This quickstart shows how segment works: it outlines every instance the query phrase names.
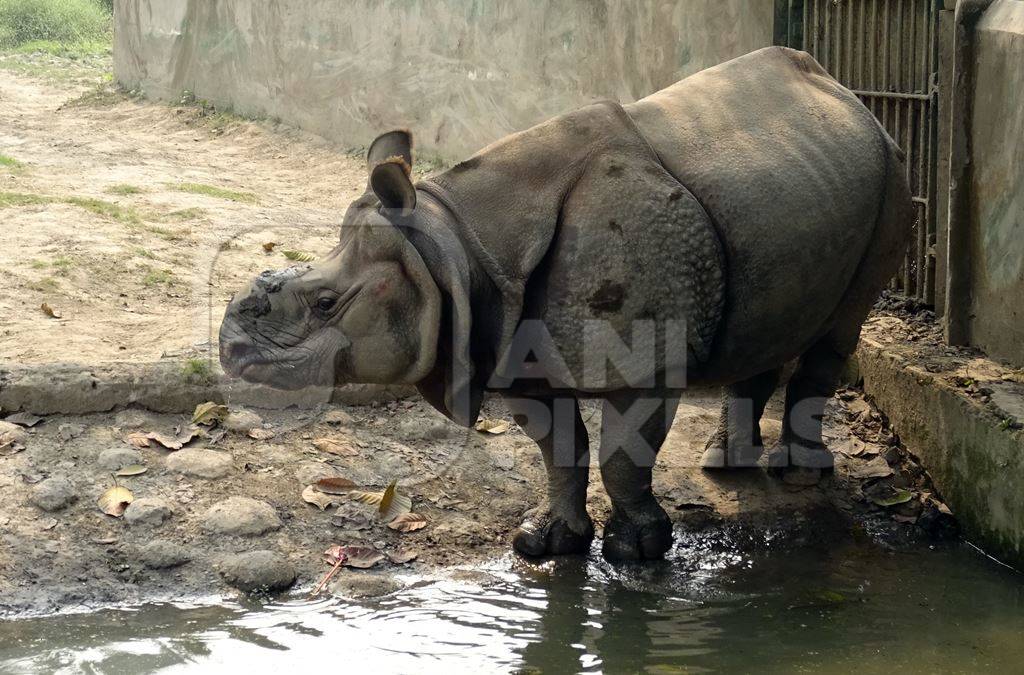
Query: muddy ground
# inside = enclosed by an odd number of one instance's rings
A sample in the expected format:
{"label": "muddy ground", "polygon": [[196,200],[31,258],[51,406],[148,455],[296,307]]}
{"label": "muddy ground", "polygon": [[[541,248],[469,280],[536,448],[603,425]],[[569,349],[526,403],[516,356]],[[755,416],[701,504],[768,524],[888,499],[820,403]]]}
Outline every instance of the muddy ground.
{"label": "muddy ground", "polygon": [[[226,593],[245,584],[245,572],[264,573],[307,592],[326,571],[320,554],[332,544],[362,545],[411,562],[382,561],[372,571],[344,570],[332,590],[342,594],[378,594],[402,582],[397,572],[437,573],[455,565],[506,554],[511,533],[543,489],[542,465],[534,445],[514,425],[498,436],[458,429],[420,401],[411,399],[362,407],[236,412],[229,426],[209,430],[180,450],[132,446],[131,435],[187,428],[190,416],[126,409],[79,417],[5,418],[0,453],[0,615],[68,611],[105,605]],[[258,270],[286,265],[284,249],[319,255],[332,248],[343,209],[365,186],[363,161],[341,148],[269,122],[245,122],[196,105],[167,106],[112,92],[102,81],[102,63],[76,65],[65,78],[61,64],[0,71],[0,154],[13,160],[0,167],[0,259],[7,281],[0,290],[0,363],[154,361],[167,356],[210,357],[210,342],[230,293]],[[839,460],[836,475],[813,486],[787,486],[756,470],[730,475],[707,475],[696,466],[717,417],[717,393],[696,391],[685,399],[655,471],[655,489],[677,526],[677,547],[715,549],[722,528],[742,528],[751,547],[785,545],[848,527],[885,547],[953,533],[953,524],[932,495],[929,480],[858,391],[844,389],[829,406],[826,435]],[[374,517],[374,508],[345,499],[323,511],[301,497],[309,483],[336,475],[378,491],[395,479],[428,524],[415,532],[396,533]],[[116,482],[132,491],[135,501],[121,518],[102,513],[96,500]],[[595,468],[589,508],[599,527],[610,510]],[[776,398],[763,425],[767,443],[777,438],[782,411]],[[584,416],[594,438],[601,422],[596,403],[587,402]],[[485,406],[487,418],[511,421],[498,399]],[[128,464],[145,466],[145,473],[115,479],[111,474]],[[339,442],[342,455],[323,451],[323,438]],[[55,319],[40,310],[44,302],[61,316]]]}

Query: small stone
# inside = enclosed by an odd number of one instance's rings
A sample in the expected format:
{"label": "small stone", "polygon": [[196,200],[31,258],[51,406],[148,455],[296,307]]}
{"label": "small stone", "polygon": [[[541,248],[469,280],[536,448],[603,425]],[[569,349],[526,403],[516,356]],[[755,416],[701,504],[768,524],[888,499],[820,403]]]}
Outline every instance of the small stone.
{"label": "small stone", "polygon": [[216,479],[226,477],[232,470],[232,457],[228,453],[196,448],[189,448],[175,452],[168,457],[166,461],[167,469],[186,475],[209,479]]}
{"label": "small stone", "polygon": [[261,417],[254,412],[244,409],[232,410],[223,421],[222,426],[231,431],[242,433],[246,433],[253,429],[257,429],[262,427],[263,421]]}
{"label": "small stone", "polygon": [[246,593],[279,591],[288,588],[295,582],[296,573],[292,564],[281,554],[267,550],[260,550],[228,556],[220,562],[219,572],[228,584]]}
{"label": "small stone", "polygon": [[330,591],[333,595],[345,598],[366,598],[379,597],[395,592],[401,588],[401,584],[387,574],[364,572],[355,572],[351,574],[340,575],[330,584]]}
{"label": "small stone", "polygon": [[118,412],[115,416],[115,426],[125,429],[134,429],[141,428],[148,425],[150,419],[147,414],[141,411],[132,409],[127,409]]}
{"label": "small stone", "polygon": [[214,504],[205,514],[203,524],[204,529],[215,533],[238,536],[256,536],[280,529],[282,525],[275,509],[268,503],[248,497],[235,496]]}
{"label": "small stone", "polygon": [[347,426],[351,426],[354,422],[353,418],[346,412],[340,409],[328,410],[323,416],[321,420],[325,423],[333,425]]}
{"label": "small stone", "polygon": [[124,515],[125,521],[130,525],[145,525],[155,527],[161,525],[173,515],[173,509],[169,503],[163,499],[151,497],[144,497],[135,500],[129,505]]}
{"label": "small stone", "polygon": [[294,474],[299,483],[304,486],[309,485],[323,478],[334,477],[339,477],[340,475],[338,471],[329,465],[318,462],[307,462],[302,464],[295,470]]}
{"label": "small stone", "polygon": [[144,464],[144,460],[142,454],[136,450],[128,448],[111,448],[101,452],[97,459],[97,463],[101,468],[112,471],[118,470],[127,466]]}
{"label": "small stone", "polygon": [[30,499],[33,504],[44,511],[51,512],[65,508],[77,500],[74,485],[65,477],[53,477],[42,481],[33,488]]}
{"label": "small stone", "polygon": [[85,430],[85,426],[81,424],[71,423],[66,424],[60,424],[58,427],[58,437],[63,441],[69,441],[74,439],[83,434]]}
{"label": "small stone", "polygon": [[181,545],[172,542],[161,540],[155,540],[141,546],[137,552],[137,556],[144,566],[151,569],[167,569],[183,565],[191,561],[193,557],[192,551]]}
{"label": "small stone", "polygon": [[0,421],[0,446],[5,445],[9,443],[14,444],[24,444],[28,435],[24,428],[18,425],[8,422]]}

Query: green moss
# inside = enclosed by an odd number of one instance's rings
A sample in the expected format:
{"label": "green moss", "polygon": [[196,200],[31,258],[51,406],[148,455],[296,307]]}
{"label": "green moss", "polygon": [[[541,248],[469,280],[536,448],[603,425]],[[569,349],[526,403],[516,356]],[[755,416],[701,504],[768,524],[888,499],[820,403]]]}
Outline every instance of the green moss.
{"label": "green moss", "polygon": [[209,361],[201,358],[190,358],[185,363],[183,367],[183,375],[186,380],[193,383],[199,383],[206,384],[213,380],[213,371]]}
{"label": "green moss", "polygon": [[171,188],[177,191],[223,199],[235,202],[252,203],[258,203],[259,197],[253,193],[237,191],[199,183],[179,183],[171,186]]}

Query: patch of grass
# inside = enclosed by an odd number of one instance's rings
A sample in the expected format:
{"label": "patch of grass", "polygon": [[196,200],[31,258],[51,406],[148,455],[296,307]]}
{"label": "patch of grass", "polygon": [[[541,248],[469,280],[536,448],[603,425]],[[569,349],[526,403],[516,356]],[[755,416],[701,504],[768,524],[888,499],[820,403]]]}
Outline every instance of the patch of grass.
{"label": "patch of grass", "polygon": [[59,282],[55,279],[51,277],[46,277],[37,281],[28,283],[27,285],[30,289],[41,292],[53,292],[59,289]]}
{"label": "patch of grass", "polygon": [[168,285],[173,283],[174,279],[172,271],[168,269],[162,269],[158,270],[150,269],[143,278],[143,285],[150,287],[161,285]]}
{"label": "patch of grass", "polygon": [[21,206],[42,205],[53,203],[54,199],[48,196],[25,193],[4,192],[0,191],[0,208]]}
{"label": "patch of grass", "polygon": [[199,183],[179,183],[171,186],[171,188],[177,191],[223,199],[235,202],[252,203],[258,203],[259,197],[253,193],[237,191]]}
{"label": "patch of grass", "polygon": [[112,220],[135,225],[141,224],[142,220],[138,213],[133,208],[123,207],[115,203],[94,198],[78,197],[70,197],[60,200],[65,203],[75,205]]}
{"label": "patch of grass", "polygon": [[0,167],[4,167],[9,169],[16,170],[22,169],[24,165],[19,161],[11,157],[6,155],[0,154]]}
{"label": "patch of grass", "polygon": [[45,269],[49,267],[49,263],[42,260],[34,259],[30,261],[30,266],[34,269],[40,270],[41,269]]}
{"label": "patch of grass", "polygon": [[187,360],[184,365],[182,370],[184,378],[189,382],[198,383],[209,383],[213,378],[213,371],[209,361],[201,358],[194,357]]}
{"label": "patch of grass", "polygon": [[128,184],[117,184],[110,187],[105,190],[108,194],[112,194],[122,196],[137,195],[146,192],[142,188]]}
{"label": "patch of grass", "polygon": [[133,249],[134,253],[139,256],[151,260],[156,260],[157,256],[151,251],[142,247],[137,247]]}
{"label": "patch of grass", "polygon": [[170,241],[179,241],[186,238],[191,235],[191,230],[187,229],[179,230],[172,229],[150,224],[146,224],[141,227],[145,231]]}
{"label": "patch of grass", "polygon": [[108,41],[112,27],[111,15],[97,0],[0,0],[0,48],[7,49],[17,48],[41,42],[49,47],[53,45],[68,45]]}
{"label": "patch of grass", "polygon": [[202,209],[194,207],[177,210],[165,214],[164,219],[168,219],[182,221],[194,220],[204,216],[206,212]]}
{"label": "patch of grass", "polygon": [[75,262],[71,259],[64,256],[60,256],[52,261],[51,266],[58,272],[56,273],[62,276],[67,276],[72,268],[75,266]]}

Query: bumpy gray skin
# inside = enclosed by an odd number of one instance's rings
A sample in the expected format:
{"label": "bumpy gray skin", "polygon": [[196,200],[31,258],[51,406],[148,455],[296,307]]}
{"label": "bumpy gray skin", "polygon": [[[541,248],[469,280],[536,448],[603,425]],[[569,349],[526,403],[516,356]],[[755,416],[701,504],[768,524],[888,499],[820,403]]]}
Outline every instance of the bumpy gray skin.
{"label": "bumpy gray skin", "polygon": [[[530,556],[585,552],[594,535],[586,508],[589,444],[576,399],[597,396],[605,401],[599,450],[602,479],[614,507],[604,535],[603,554],[615,560],[657,559],[671,547],[671,524],[651,492],[652,463],[676,412],[683,369],[689,385],[722,385],[726,390],[720,427],[709,441],[703,464],[710,470],[752,466],[761,455],[758,421],[783,364],[800,359],[787,388],[783,441],[771,464],[815,478],[832,464],[820,437],[820,413],[873,301],[897,266],[914,217],[901,154],[868,111],[805,53],[771,47],[710,69],[634,104],[598,103],[501,140],[447,172],[413,186],[410,181],[411,139],[405,131],[385,134],[369,149],[369,190],[345,215],[340,246],[317,266],[264,275],[231,303],[221,330],[221,356],[227,372],[282,387],[349,382],[412,382],[433,406],[462,425],[474,424],[485,389],[503,393],[525,432],[537,442],[549,473],[546,497],[514,536],[516,550]],[[655,326],[653,357],[612,368],[587,358],[596,351],[611,353],[643,323]],[[593,326],[611,326],[615,338]]]}

